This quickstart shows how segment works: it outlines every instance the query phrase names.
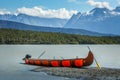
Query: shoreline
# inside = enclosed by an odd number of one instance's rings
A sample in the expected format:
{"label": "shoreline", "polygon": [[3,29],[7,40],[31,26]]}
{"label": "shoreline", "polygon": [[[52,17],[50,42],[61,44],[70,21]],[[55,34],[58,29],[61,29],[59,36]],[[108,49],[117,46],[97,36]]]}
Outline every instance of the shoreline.
{"label": "shoreline", "polygon": [[34,69],[31,71],[38,72],[44,72],[48,74],[49,75],[58,76],[70,78],[74,78],[82,80],[120,80],[120,69],[106,68],[101,68],[101,70],[99,70],[95,67],[87,68],[75,68],[61,67],[40,67],[42,66],[39,67]]}

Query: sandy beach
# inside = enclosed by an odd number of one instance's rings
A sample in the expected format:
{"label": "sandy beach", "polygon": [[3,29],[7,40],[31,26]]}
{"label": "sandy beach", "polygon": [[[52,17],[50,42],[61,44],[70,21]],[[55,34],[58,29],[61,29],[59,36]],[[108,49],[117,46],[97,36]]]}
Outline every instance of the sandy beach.
{"label": "sandy beach", "polygon": [[120,69],[105,68],[101,68],[101,70],[98,70],[98,69],[94,67],[90,68],[74,68],[60,67],[39,67],[31,71],[40,72],[44,72],[48,74],[49,75],[59,76],[71,78],[75,78],[81,80],[120,80]]}

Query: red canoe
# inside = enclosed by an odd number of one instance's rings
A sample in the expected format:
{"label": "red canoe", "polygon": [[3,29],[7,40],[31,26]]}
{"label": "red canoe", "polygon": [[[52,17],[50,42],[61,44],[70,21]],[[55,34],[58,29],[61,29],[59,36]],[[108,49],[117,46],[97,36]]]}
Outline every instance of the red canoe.
{"label": "red canoe", "polygon": [[81,58],[67,59],[31,59],[29,55],[26,55],[25,59],[24,57],[25,63],[25,64],[32,65],[42,66],[51,67],[76,67],[80,68],[78,67],[88,66],[92,64],[93,62],[94,57],[92,52],[90,51],[89,50],[88,56],[85,58]]}

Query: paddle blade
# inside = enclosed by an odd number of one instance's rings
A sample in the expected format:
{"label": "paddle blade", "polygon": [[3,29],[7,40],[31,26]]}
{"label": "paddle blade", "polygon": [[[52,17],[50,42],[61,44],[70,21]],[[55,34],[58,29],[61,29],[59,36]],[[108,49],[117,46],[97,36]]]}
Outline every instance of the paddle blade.
{"label": "paddle blade", "polygon": [[99,71],[100,69],[101,71],[101,67],[99,63],[96,63]]}
{"label": "paddle blade", "polygon": [[95,62],[97,66],[98,70],[101,70],[101,66],[100,65],[97,61],[95,57],[94,58]]}

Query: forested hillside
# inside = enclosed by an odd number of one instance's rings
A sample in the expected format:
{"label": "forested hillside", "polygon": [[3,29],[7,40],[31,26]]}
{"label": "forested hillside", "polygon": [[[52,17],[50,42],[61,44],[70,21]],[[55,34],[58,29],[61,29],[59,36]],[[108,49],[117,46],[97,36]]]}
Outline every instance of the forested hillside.
{"label": "forested hillside", "polygon": [[21,30],[9,29],[8,29],[0,29],[0,44],[120,44],[120,36],[110,37],[105,36],[103,37],[96,37],[80,35],[68,34],[59,33],[45,32],[28,31]]}

